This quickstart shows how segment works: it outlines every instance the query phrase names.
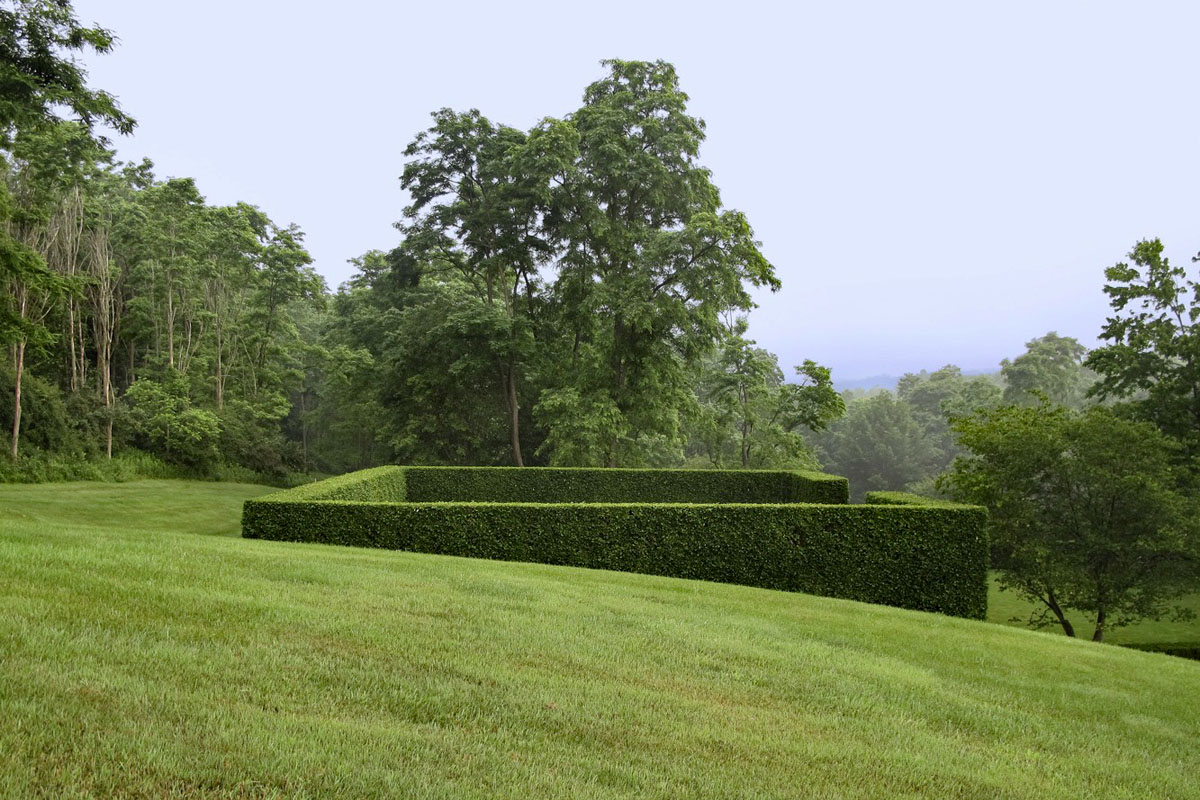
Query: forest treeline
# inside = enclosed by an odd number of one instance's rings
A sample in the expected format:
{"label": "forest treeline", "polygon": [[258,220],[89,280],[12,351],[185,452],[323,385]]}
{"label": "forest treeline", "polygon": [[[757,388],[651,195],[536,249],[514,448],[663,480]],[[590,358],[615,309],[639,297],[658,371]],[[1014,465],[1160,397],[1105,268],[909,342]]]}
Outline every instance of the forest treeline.
{"label": "forest treeline", "polygon": [[358,275],[331,294],[312,268],[301,230],[249,204],[209,205],[192,179],[155,176],[152,163],[122,164],[97,129],[102,122],[124,133],[134,124],[107,95],[87,89],[74,63],[48,79],[35,68],[58,50],[107,47],[111,40],[65,16],[6,18],[10,40],[35,89],[27,108],[7,108],[2,143],[4,268],[0,301],[6,357],[0,375],[11,478],[65,477],[134,452],[193,473],[283,478],[293,472],[338,472],[379,463],[775,466],[816,464],[801,432],[820,428],[843,411],[827,369],[806,361],[789,382],[774,357],[745,337],[750,286],[780,286],[744,215],[724,207],[709,172],[697,160],[705,125],[689,113],[673,67],[662,62],[604,62],[608,75],[588,87],[579,110],[523,131],[492,123],[478,112],[437,111],[433,126],[412,141],[401,183],[413,202],[402,214],[398,247],[357,258]]}

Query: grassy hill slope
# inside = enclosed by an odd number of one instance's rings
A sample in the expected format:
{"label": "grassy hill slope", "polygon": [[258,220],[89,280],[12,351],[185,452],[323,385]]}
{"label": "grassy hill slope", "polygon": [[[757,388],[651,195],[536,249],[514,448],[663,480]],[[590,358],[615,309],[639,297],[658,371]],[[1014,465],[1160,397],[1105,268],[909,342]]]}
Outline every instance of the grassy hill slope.
{"label": "grassy hill slope", "polygon": [[260,487],[180,482],[0,486],[0,761],[2,797],[448,797],[1181,798],[1200,796],[1200,663],[982,623],[758,589],[594,571],[205,536],[236,533],[239,501]]}

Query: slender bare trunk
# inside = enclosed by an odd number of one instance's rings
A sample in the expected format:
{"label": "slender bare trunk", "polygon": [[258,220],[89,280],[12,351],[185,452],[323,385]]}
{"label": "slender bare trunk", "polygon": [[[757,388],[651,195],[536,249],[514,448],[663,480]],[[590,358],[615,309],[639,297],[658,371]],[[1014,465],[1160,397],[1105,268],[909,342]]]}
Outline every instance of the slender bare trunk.
{"label": "slender bare trunk", "polygon": [[[91,231],[86,252],[89,271],[91,279],[87,291],[91,306],[92,335],[95,344],[98,394],[105,410],[105,457],[111,459],[113,424],[113,392],[112,381],[114,349],[119,315],[120,291],[119,282],[114,275],[107,227],[101,224]],[[84,359],[83,340],[83,323],[81,314],[80,327],[80,361]]]}
{"label": "slender bare trunk", "polygon": [[13,345],[13,358],[15,369],[14,409],[11,443],[11,461],[17,461],[19,452],[19,443],[22,407],[22,382],[25,350],[26,344],[23,340]]}
{"label": "slender bare trunk", "polygon": [[510,359],[506,374],[506,395],[509,414],[510,442],[514,465],[520,467],[524,466],[520,442],[519,413],[519,407],[517,393],[515,367]]}
{"label": "slender bare trunk", "polygon": [[68,346],[70,361],[70,389],[73,393],[78,391],[80,382],[76,346],[76,312],[74,298],[68,298],[68,305]]}
{"label": "slender bare trunk", "polygon": [[221,328],[218,326],[216,330],[216,361],[215,390],[216,394],[215,398],[218,411],[223,410],[224,387],[225,377],[223,369],[223,352],[224,344]]}
{"label": "slender bare trunk", "polygon": [[172,282],[168,279],[167,306],[167,327],[168,363],[170,368],[175,369],[174,330],[175,311],[174,307]]}
{"label": "slender bare trunk", "polygon": [[740,425],[741,439],[740,453],[741,459],[741,465],[743,469],[749,468],[751,444],[749,438],[750,427],[745,421]]}

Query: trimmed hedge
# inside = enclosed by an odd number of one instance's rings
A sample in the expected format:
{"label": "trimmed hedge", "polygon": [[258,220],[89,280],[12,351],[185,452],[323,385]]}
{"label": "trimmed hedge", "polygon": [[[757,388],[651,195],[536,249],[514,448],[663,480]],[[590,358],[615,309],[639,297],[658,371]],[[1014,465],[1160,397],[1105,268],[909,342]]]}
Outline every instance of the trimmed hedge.
{"label": "trimmed hedge", "polygon": [[864,494],[864,502],[868,504],[883,505],[915,505],[939,507],[955,507],[959,505],[952,502],[910,493],[897,491],[869,491]]}
{"label": "trimmed hedge", "polygon": [[457,502],[602,503],[847,503],[849,495],[846,478],[814,472],[780,471],[726,471],[710,470],[482,467],[404,467],[409,500],[415,502],[453,501]]}
{"label": "trimmed hedge", "polygon": [[[982,619],[986,611],[988,551],[983,508],[945,504],[900,506],[792,503],[567,503],[411,502],[434,487],[445,487],[460,469],[392,467],[356,473],[336,479],[246,501],[243,513],[243,536],[253,538],[387,548],[418,552],[618,570],[797,591]],[[643,484],[656,485],[661,471],[642,471]],[[500,485],[476,476],[471,492]],[[547,486],[534,479],[527,485],[531,492]],[[375,502],[376,494],[389,493],[390,502]],[[409,502],[395,501],[407,493]]]}
{"label": "trimmed hedge", "polygon": [[306,500],[341,501],[405,502],[407,498],[404,469],[396,466],[383,466],[354,472],[307,484],[288,490],[265,495],[261,499],[289,502]]}
{"label": "trimmed hedge", "polygon": [[1174,642],[1170,643],[1130,643],[1118,645],[1143,651],[1159,653],[1187,659],[1200,660],[1200,642]]}

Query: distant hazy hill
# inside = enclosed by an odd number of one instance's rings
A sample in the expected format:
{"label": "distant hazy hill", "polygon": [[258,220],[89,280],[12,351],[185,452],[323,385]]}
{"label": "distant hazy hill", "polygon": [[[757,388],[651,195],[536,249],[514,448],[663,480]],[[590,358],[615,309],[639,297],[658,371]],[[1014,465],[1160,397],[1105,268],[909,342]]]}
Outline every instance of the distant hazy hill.
{"label": "distant hazy hill", "polygon": [[860,390],[869,390],[879,388],[890,390],[894,390],[900,376],[894,375],[876,375],[867,377],[854,379],[834,379],[834,387],[839,392],[853,389]]}

